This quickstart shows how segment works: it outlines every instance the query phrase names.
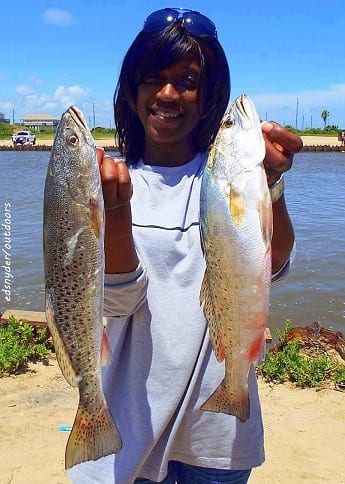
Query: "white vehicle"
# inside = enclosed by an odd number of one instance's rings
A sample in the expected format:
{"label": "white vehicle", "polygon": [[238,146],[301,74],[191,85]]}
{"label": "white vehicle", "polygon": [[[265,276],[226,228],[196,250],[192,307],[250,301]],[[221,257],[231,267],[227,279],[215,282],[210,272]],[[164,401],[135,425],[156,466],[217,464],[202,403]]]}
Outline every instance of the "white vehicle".
{"label": "white vehicle", "polygon": [[18,144],[22,145],[26,145],[30,144],[31,145],[35,145],[36,141],[36,136],[30,131],[19,131],[13,135],[12,136],[12,141],[13,145],[18,145]]}

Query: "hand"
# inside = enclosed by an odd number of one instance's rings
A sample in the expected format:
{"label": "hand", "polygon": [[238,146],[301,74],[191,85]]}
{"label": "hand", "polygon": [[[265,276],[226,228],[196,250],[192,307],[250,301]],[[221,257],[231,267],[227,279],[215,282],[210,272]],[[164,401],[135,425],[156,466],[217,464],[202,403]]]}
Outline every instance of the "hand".
{"label": "hand", "polygon": [[303,143],[301,138],[277,123],[271,121],[269,122],[263,122],[261,126],[265,142],[266,150],[266,154],[263,162],[266,171],[268,184],[271,185],[280,178],[281,174],[291,168],[294,154],[298,153],[303,148]]}
{"label": "hand", "polygon": [[96,151],[97,155],[97,159],[100,169],[103,193],[104,201],[104,205],[106,210],[117,208],[129,204],[132,194],[132,185],[131,180],[127,166],[123,160],[117,159],[115,160],[106,154],[102,148],[97,148]]}

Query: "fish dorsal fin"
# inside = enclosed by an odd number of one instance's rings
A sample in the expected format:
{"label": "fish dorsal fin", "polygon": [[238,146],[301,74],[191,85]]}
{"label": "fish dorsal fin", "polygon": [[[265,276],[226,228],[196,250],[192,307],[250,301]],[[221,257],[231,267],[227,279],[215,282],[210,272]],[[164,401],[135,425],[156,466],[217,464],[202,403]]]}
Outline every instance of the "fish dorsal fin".
{"label": "fish dorsal fin", "polygon": [[73,367],[70,359],[67,352],[59,331],[54,312],[53,305],[51,299],[51,297],[48,293],[46,296],[46,317],[48,326],[52,337],[54,342],[54,347],[58,363],[60,367],[62,373],[65,378],[70,385],[74,387],[78,387],[79,380]]}
{"label": "fish dorsal fin", "polygon": [[203,305],[203,310],[205,317],[208,321],[209,331],[211,342],[215,352],[216,357],[219,362],[223,361],[225,357],[220,335],[217,323],[217,320],[214,309],[214,306],[210,289],[208,273],[207,269],[206,269],[202,283],[200,293],[200,301]]}

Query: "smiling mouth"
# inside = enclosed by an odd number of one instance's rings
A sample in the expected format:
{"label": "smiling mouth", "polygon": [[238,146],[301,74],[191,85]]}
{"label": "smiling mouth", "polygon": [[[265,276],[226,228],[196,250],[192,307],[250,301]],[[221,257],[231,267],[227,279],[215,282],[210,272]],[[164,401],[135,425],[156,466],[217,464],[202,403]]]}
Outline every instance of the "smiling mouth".
{"label": "smiling mouth", "polygon": [[156,116],[158,116],[165,119],[175,119],[181,116],[181,114],[179,113],[165,112],[161,111],[157,111],[151,110],[151,113]]}

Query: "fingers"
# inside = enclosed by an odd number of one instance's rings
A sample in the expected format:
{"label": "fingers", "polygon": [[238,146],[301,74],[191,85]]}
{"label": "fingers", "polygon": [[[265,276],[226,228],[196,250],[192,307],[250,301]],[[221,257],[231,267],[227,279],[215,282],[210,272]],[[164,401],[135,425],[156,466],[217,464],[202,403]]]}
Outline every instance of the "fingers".
{"label": "fingers", "polygon": [[303,143],[301,138],[277,123],[273,122],[263,122],[261,125],[265,142],[266,152],[264,163],[269,184],[271,184],[277,180],[283,172],[287,171],[291,168],[293,161],[293,156],[301,150],[303,146]]}
{"label": "fingers", "polygon": [[101,177],[104,201],[105,209],[112,209],[128,204],[132,195],[132,183],[126,163],[119,159],[115,160],[105,153],[104,150],[98,148],[96,151],[98,161],[100,168]]}
{"label": "fingers", "polygon": [[265,122],[261,125],[263,133],[267,135],[272,143],[276,144],[282,148],[283,150],[292,155],[297,153],[301,150],[303,146],[303,142],[301,138],[297,135],[291,132],[282,126],[272,121],[270,122]]}

